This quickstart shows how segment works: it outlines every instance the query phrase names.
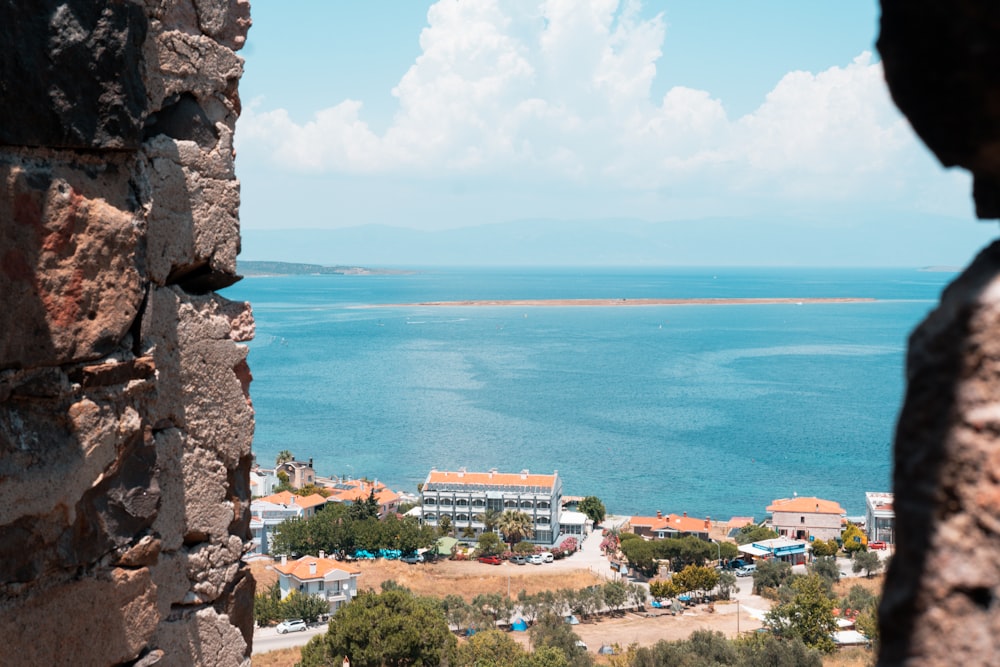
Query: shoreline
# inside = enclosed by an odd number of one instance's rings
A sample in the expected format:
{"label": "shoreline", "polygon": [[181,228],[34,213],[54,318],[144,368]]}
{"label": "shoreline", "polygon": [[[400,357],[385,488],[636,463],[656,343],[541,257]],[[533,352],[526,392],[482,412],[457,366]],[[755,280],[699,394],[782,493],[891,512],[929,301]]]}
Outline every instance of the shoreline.
{"label": "shoreline", "polygon": [[790,305],[864,303],[876,302],[875,298],[859,297],[843,297],[815,298],[655,298],[553,299],[432,301],[427,302],[375,304],[370,307],[508,307],[512,306],[527,307],[603,307],[642,306],[677,306],[700,305],[720,306],[739,305]]}

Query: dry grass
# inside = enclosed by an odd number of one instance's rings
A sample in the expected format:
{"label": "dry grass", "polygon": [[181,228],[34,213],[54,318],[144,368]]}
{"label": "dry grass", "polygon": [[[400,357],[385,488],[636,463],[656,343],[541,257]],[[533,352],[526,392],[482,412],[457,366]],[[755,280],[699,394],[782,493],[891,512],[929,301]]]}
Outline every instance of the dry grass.
{"label": "dry grass", "polygon": [[278,581],[278,573],[273,569],[271,561],[267,559],[256,559],[249,562],[251,573],[256,583],[256,591],[260,592],[266,589]]}
{"label": "dry grass", "polygon": [[482,593],[509,593],[515,598],[520,590],[524,590],[529,594],[564,588],[580,589],[588,586],[606,583],[588,570],[571,570],[551,572],[532,567],[510,565],[489,566],[473,561],[444,561],[435,563],[410,565],[396,561],[362,561],[357,564],[362,572],[359,582],[360,589],[381,590],[381,584],[390,579],[419,595],[429,595],[443,598],[449,594],[458,594],[468,601]]}
{"label": "dry grass", "polygon": [[824,657],[823,662],[824,667],[868,667],[874,664],[874,655],[871,651],[858,647],[844,649]]}
{"label": "dry grass", "polygon": [[877,595],[881,595],[885,577],[883,574],[875,575],[870,578],[860,577],[854,577],[842,579],[833,586],[834,593],[839,597],[846,597],[851,589],[855,586],[860,585]]}
{"label": "dry grass", "polygon": [[293,667],[301,658],[300,649],[296,647],[272,651],[262,654],[256,654],[252,656],[251,661],[252,667]]}

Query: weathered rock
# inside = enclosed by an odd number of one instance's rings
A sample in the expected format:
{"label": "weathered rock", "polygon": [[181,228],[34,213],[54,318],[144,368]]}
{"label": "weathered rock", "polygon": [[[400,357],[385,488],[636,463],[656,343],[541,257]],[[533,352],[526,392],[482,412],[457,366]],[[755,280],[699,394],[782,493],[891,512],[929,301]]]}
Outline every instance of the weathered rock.
{"label": "weathered rock", "polygon": [[0,144],[56,148],[105,149],[135,149],[139,145],[146,108],[146,93],[141,69],[142,47],[147,38],[148,21],[143,8],[132,2],[95,3],[88,0],[37,0],[33,2],[8,1],[0,3],[0,41],[4,46],[0,55],[0,86],[6,103],[0,104]]}
{"label": "weathered rock", "polygon": [[134,322],[143,294],[138,268],[139,248],[135,215],[126,209],[129,191],[127,174],[117,171],[125,165],[105,165],[103,173],[75,174],[69,164],[53,165],[30,160],[4,160],[0,154],[0,221],[0,285],[0,321],[6,333],[0,341],[0,368],[63,364],[81,360],[97,359],[114,350]]}
{"label": "weathered rock", "polygon": [[155,602],[157,591],[152,584],[148,569],[131,570],[115,569],[103,575],[53,587],[14,608],[0,609],[0,628],[4,633],[3,653],[5,664],[63,666],[124,664],[138,658],[153,638],[161,621]]}
{"label": "weathered rock", "polygon": [[232,50],[242,44],[249,22],[246,2],[227,0],[122,0],[104,4],[75,0],[0,0],[0,91],[0,375],[0,636],[4,637],[3,655],[22,664],[249,665],[253,584],[240,560],[248,530],[248,476],[253,420],[244,342],[254,335],[250,308],[209,294],[237,279],[239,185],[234,176],[233,128],[240,108],[237,87],[243,62]]}

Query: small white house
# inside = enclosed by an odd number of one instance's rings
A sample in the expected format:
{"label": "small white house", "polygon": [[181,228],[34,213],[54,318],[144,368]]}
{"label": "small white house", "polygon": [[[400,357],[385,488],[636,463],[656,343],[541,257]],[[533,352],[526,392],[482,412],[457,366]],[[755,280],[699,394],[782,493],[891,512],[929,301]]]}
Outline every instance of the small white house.
{"label": "small white house", "polygon": [[305,556],[295,560],[289,560],[285,557],[274,568],[279,574],[279,584],[282,600],[294,591],[321,597],[328,602],[331,614],[357,596],[357,580],[361,573],[360,570],[346,563],[327,558],[320,551],[320,556]]}

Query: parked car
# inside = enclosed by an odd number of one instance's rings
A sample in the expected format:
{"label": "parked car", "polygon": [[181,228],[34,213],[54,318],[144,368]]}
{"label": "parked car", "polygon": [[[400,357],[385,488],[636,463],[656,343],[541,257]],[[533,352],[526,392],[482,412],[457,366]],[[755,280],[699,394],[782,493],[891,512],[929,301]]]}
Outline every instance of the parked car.
{"label": "parked car", "polygon": [[496,565],[501,565],[503,561],[499,557],[494,555],[495,556],[482,556],[478,558],[479,562],[487,564]]}
{"label": "parked car", "polygon": [[283,634],[291,632],[303,631],[307,631],[307,626],[304,620],[300,619],[293,619],[289,620],[286,620],[279,623],[276,628],[279,634]]}
{"label": "parked car", "polygon": [[554,562],[554,555],[550,552],[543,552],[539,554],[541,556],[544,563],[550,563]]}
{"label": "parked car", "polygon": [[754,564],[750,564],[739,568],[734,572],[737,577],[743,577],[752,576],[756,570],[756,566]]}
{"label": "parked car", "polygon": [[531,555],[528,560],[529,563],[537,565],[541,565],[544,561],[542,555],[537,553]]}
{"label": "parked car", "polygon": [[415,564],[424,562],[424,558],[421,554],[415,553],[401,557],[400,560],[405,563],[411,564]]}
{"label": "parked car", "polygon": [[888,547],[884,541],[873,541],[868,543],[868,548],[872,550],[884,550]]}
{"label": "parked car", "polygon": [[516,554],[510,558],[510,562],[517,565],[525,565],[528,561],[528,557],[520,554]]}

